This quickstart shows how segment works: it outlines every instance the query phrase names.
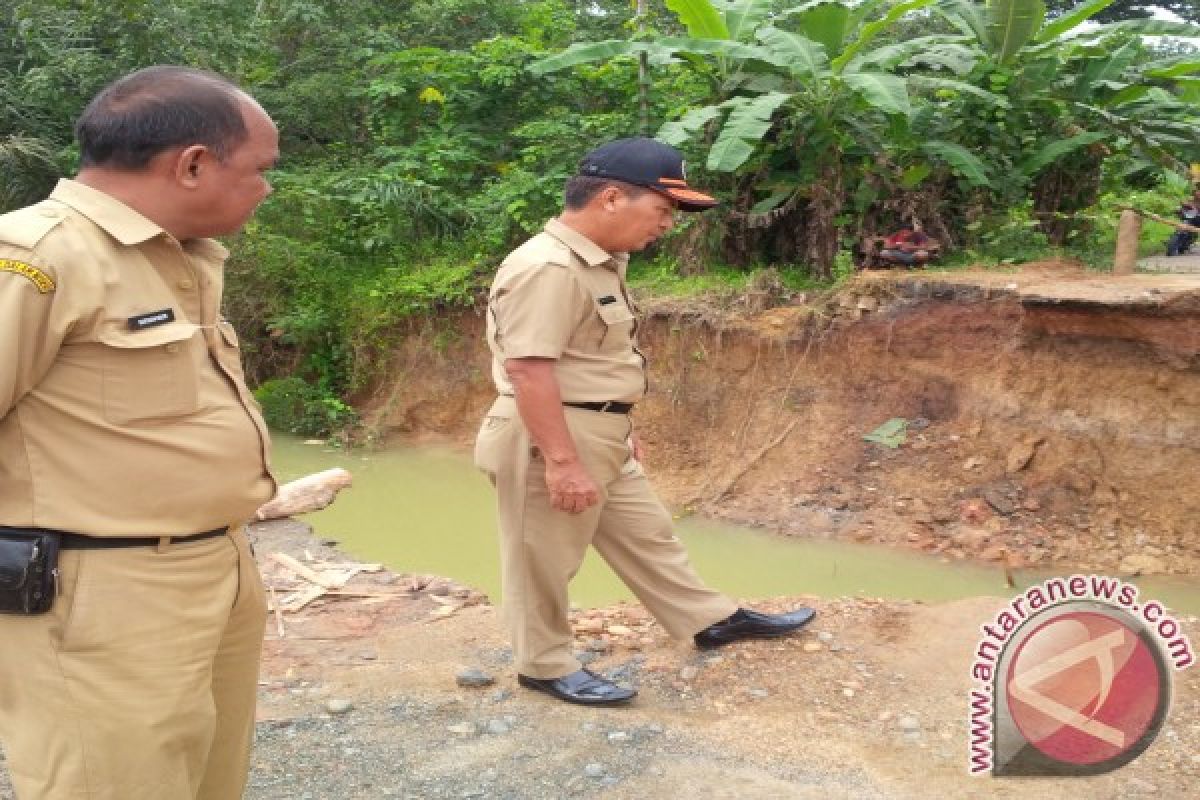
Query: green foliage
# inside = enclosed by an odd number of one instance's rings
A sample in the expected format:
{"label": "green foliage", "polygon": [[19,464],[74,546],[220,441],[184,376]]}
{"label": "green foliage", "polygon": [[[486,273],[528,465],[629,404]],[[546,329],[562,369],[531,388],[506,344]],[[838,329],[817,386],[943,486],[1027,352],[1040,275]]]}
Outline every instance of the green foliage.
{"label": "green foliage", "polygon": [[[225,312],[241,329],[249,370],[275,425],[319,436],[353,421],[343,401],[383,376],[391,347],[417,319],[473,307],[503,254],[558,211],[564,182],[591,145],[640,130],[638,64],[645,55],[647,116],[660,137],[685,151],[691,180],[720,194],[723,206],[664,244],[654,262],[634,261],[630,276],[644,290],[668,294],[769,289],[778,295],[850,276],[849,242],[914,216],[958,246],[950,259],[997,261],[1040,257],[1061,248],[1101,264],[1109,257],[1117,204],[1133,201],[1170,215],[1178,191],[1154,176],[1200,158],[1200,56],[1183,38],[1200,33],[1196,26],[1142,18],[1135,0],[676,0],[647,4],[638,19],[630,0],[417,0],[402,7],[379,0],[12,0],[0,14],[0,209],[36,200],[76,163],[71,124],[90,96],[116,76],[152,63],[183,63],[215,69],[245,85],[279,123],[284,160],[271,177],[276,191],[230,248]],[[1148,223],[1143,244],[1156,251],[1168,232]],[[1199,23],[1190,0],[1166,0],[1164,5]],[[690,269],[703,274],[681,276],[674,254]]]}
{"label": "green foliage", "polygon": [[1032,40],[1042,27],[1046,11],[1043,0],[989,0],[986,4],[986,17],[985,22],[987,33],[986,42],[994,59],[1000,64],[1010,64],[1022,48]]}
{"label": "green foliage", "polygon": [[[1118,222],[1122,209],[1130,206],[1175,220],[1180,202],[1190,194],[1188,183],[1174,174],[1160,175],[1152,188],[1134,190],[1122,185],[1101,194],[1095,205],[1084,214],[1089,227],[1073,237],[1067,244],[1066,253],[1098,269],[1110,269],[1115,248]],[[1145,218],[1139,243],[1139,256],[1162,255],[1174,228]]]}
{"label": "green foliage", "polygon": [[255,390],[255,396],[262,408],[265,420],[272,429],[308,436],[326,436],[346,430],[357,422],[357,415],[350,406],[333,393],[295,376],[268,380]]}
{"label": "green foliage", "polygon": [[965,226],[966,240],[964,251],[956,260],[969,264],[975,263],[1012,264],[1037,260],[1046,256],[1051,250],[1048,238],[1039,230],[1040,222],[1033,214],[1032,203],[1016,207],[1009,207],[988,215]]}
{"label": "green foliage", "polygon": [[0,212],[21,207],[42,199],[52,188],[58,173],[55,156],[48,143],[41,139],[17,134],[11,134],[6,137],[0,137]]}

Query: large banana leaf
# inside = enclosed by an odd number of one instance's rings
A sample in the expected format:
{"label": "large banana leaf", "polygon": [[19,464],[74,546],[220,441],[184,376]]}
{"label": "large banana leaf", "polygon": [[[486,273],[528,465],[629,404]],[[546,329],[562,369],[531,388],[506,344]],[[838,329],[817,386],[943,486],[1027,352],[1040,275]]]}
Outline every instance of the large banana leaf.
{"label": "large banana leaf", "polygon": [[1087,0],[1068,12],[1048,23],[1042,28],[1036,38],[1037,42],[1048,42],[1071,30],[1113,4],[1116,0]]}
{"label": "large banana leaf", "polygon": [[747,41],[764,21],[770,11],[772,0],[714,0],[714,5],[722,14],[730,38],[736,41]]}
{"label": "large banana leaf", "polygon": [[1104,57],[1091,59],[1086,62],[1076,81],[1076,94],[1079,99],[1086,99],[1092,95],[1096,87],[1104,82],[1117,80],[1140,55],[1141,45],[1137,40],[1131,40]]}
{"label": "large banana leaf", "polygon": [[710,121],[722,115],[723,111],[719,104],[690,110],[678,120],[670,121],[661,126],[655,137],[660,140],[674,146],[679,146],[700,130]]}
{"label": "large banana leaf", "polygon": [[1188,54],[1158,61],[1145,65],[1144,69],[1147,76],[1158,78],[1167,78],[1191,75],[1200,71],[1200,58],[1193,54]]}
{"label": "large banana leaf", "polygon": [[845,83],[851,87],[870,105],[889,114],[911,115],[912,109],[907,90],[907,83],[904,78],[884,73],[853,72],[842,76]]}
{"label": "large banana leaf", "polygon": [[850,61],[880,33],[893,26],[896,21],[912,11],[921,9],[932,4],[936,0],[906,0],[891,7],[886,15],[880,19],[864,25],[859,28],[856,37],[846,46],[841,55],[832,61],[832,68],[835,73],[840,73],[848,62]]}
{"label": "large banana leaf", "polygon": [[707,167],[710,171],[733,172],[752,156],[757,146],[770,128],[772,114],[792,96],[784,93],[771,93],[752,98],[739,97],[722,104],[731,109],[730,114],[708,154]]}
{"label": "large banana leaf", "polygon": [[984,163],[976,156],[958,144],[938,140],[923,143],[922,147],[926,153],[950,166],[953,171],[975,186],[990,187],[991,185]]}
{"label": "large banana leaf", "polygon": [[730,33],[724,20],[709,0],[666,0],[666,7],[674,12],[692,37],[716,39],[730,39]]}
{"label": "large banana leaf", "polygon": [[795,16],[794,23],[800,34],[822,45],[830,58],[836,57],[842,50],[846,35],[850,11],[846,6],[835,2],[824,2],[816,5]]}
{"label": "large banana leaf", "polygon": [[534,75],[541,75],[581,64],[605,61],[616,57],[633,55],[642,52],[649,52],[650,47],[649,43],[624,40],[606,40],[598,42],[580,43],[573,44],[561,52],[540,60],[529,67]]}
{"label": "large banana leaf", "polygon": [[[894,44],[872,49],[858,55],[846,65],[846,71],[856,71],[869,64],[881,69],[891,69],[907,62],[932,63],[946,66],[950,65],[940,61],[917,57],[937,53],[948,61],[953,57],[956,75],[968,70],[978,61],[978,56],[972,55],[975,51],[960,43],[965,37],[938,35],[931,35],[912,39]],[[961,66],[966,68],[960,71]]]}
{"label": "large banana leaf", "polygon": [[1179,91],[1180,99],[1193,104],[1200,105],[1200,79],[1187,78],[1176,81],[1176,85]]}
{"label": "large banana leaf", "polygon": [[827,59],[825,52],[819,44],[800,35],[772,27],[758,30],[758,37],[774,59],[773,63],[784,65],[794,75],[815,77],[826,69]]}
{"label": "large banana leaf", "polygon": [[966,36],[972,37],[985,46],[988,40],[987,29],[987,22],[983,12],[983,7],[969,0],[943,0],[934,7],[934,12],[940,15],[953,25]]}
{"label": "large banana leaf", "polygon": [[988,44],[995,59],[1002,64],[1010,63],[1018,52],[1033,39],[1040,29],[1045,19],[1046,9],[1043,0],[987,0],[987,20]]}
{"label": "large banana leaf", "polygon": [[1112,96],[1105,99],[1098,104],[1104,107],[1116,109],[1126,104],[1134,103],[1145,97],[1150,92],[1151,86],[1144,84],[1134,84],[1125,86],[1115,92]]}
{"label": "large banana leaf", "polygon": [[1078,149],[1109,138],[1108,134],[1097,132],[1084,132],[1065,139],[1053,141],[1024,160],[1016,167],[1026,177],[1031,178],[1056,161],[1068,154]]}

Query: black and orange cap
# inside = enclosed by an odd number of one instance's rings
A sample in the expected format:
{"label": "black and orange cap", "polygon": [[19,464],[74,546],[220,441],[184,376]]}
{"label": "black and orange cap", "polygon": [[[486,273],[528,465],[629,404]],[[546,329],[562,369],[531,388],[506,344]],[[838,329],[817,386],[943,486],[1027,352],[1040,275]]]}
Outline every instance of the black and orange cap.
{"label": "black and orange cap", "polygon": [[587,154],[580,162],[578,175],[607,178],[656,190],[676,200],[681,210],[691,212],[703,211],[718,205],[718,199],[690,187],[687,183],[683,156],[671,146],[651,138],[638,137],[620,139],[604,144]]}

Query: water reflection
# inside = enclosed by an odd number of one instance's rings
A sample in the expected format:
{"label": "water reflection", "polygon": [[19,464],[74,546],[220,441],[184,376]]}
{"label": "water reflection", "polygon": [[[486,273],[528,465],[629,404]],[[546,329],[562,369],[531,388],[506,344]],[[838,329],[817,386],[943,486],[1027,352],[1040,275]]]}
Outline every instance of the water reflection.
{"label": "water reflection", "polygon": [[[276,435],[274,463],[281,482],[339,465],[352,471],[355,483],[330,508],[304,517],[324,537],[339,540],[343,549],[361,559],[382,562],[399,571],[443,575],[486,592],[494,599],[499,597],[499,559],[492,488],[464,454],[436,449],[401,449],[382,451],[337,451]],[[831,596],[857,595],[939,601],[979,595],[1010,596],[1017,591],[1006,587],[999,568],[941,561],[923,554],[849,543],[797,540],[699,518],[682,519],[678,529],[696,568],[709,584],[736,597],[761,597],[792,594]],[[593,551],[571,586],[571,601],[584,606],[601,605],[632,596]],[[1143,596],[1156,598],[1186,613],[1200,613],[1200,590],[1192,583],[1157,579],[1140,582]],[[1018,582],[1028,585],[1040,581],[1045,575],[1022,574]]]}

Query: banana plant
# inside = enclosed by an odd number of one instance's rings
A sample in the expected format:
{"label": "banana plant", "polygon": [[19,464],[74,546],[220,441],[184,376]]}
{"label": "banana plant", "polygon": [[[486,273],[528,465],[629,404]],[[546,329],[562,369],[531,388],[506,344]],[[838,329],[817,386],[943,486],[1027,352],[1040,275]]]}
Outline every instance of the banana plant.
{"label": "banana plant", "polygon": [[[978,60],[968,80],[983,83],[1013,99],[1014,115],[1041,104],[1040,113],[1027,114],[1040,130],[1022,140],[1023,157],[1015,163],[1017,177],[1028,179],[1079,150],[1105,142],[1112,146],[1127,143],[1140,155],[1164,163],[1180,158],[1179,148],[1194,150],[1200,142],[1200,128],[1181,93],[1200,71],[1200,57],[1193,54],[1146,62],[1141,35],[1200,36],[1200,26],[1153,19],[1137,19],[1084,27],[1092,18],[1112,5],[1116,0],[1086,0],[1055,19],[1047,20],[1044,0],[987,0],[983,5],[964,0],[944,0],[935,8],[977,47]],[[1046,118],[1057,120],[1058,124],[1045,127]]]}
{"label": "banana plant", "polygon": [[[828,275],[839,244],[838,220],[854,182],[846,174],[851,165],[870,160],[894,130],[907,129],[913,110],[909,79],[896,69],[911,53],[893,48],[883,53],[872,45],[902,17],[930,7],[936,0],[870,0],[855,4],[841,0],[814,0],[780,13],[771,14],[766,0],[666,0],[689,35],[642,41],[617,40],[578,44],[537,64],[535,69],[543,72],[645,52],[654,65],[686,61],[709,76],[716,102],[693,108],[660,128],[657,136],[677,146],[703,133],[711,140],[705,163],[710,172],[747,174],[767,170],[772,179],[758,182],[741,201],[758,213],[807,201],[805,208],[809,235],[808,258],[818,274]],[[948,77],[935,79],[943,86],[1005,104],[1004,98]],[[954,44],[960,37],[930,37],[917,48]]]}
{"label": "banana plant", "polygon": [[944,0],[934,8],[960,32],[977,59],[963,79],[1010,99],[1008,110],[986,109],[966,94],[948,102],[933,121],[933,135],[953,139],[985,169],[993,190],[992,205],[1007,205],[1031,198],[1050,240],[1063,244],[1075,228],[1071,215],[1092,204],[1098,195],[1106,161],[1118,154],[1138,165],[1179,166],[1187,156],[1200,153],[1200,121],[1183,94],[1187,81],[1200,72],[1200,58],[1193,54],[1153,60],[1142,40],[1143,35],[1200,36],[1200,26],[1154,20],[1130,20],[1104,25],[1088,23],[1115,0],[1086,0],[1056,18],[1048,19],[1043,0]]}
{"label": "banana plant", "polygon": [[[876,0],[854,6],[839,0],[817,0],[787,11],[774,20],[769,17],[770,0],[667,0],[667,7],[674,11],[688,32],[689,37],[666,37],[649,41],[614,40],[577,44],[534,65],[535,72],[544,73],[581,64],[647,52],[652,64],[661,65],[687,58],[714,57],[713,73],[725,97],[715,104],[693,109],[660,129],[660,138],[677,145],[720,117],[724,121],[708,154],[706,168],[718,172],[733,172],[744,166],[761,147],[762,139],[777,117],[815,114],[826,128],[842,113],[907,117],[912,113],[908,81],[893,71],[900,59],[887,59],[866,51],[869,45],[902,16],[930,6],[935,0],[905,0],[890,5],[879,18],[866,22],[866,14],[884,6]],[[949,84],[969,93],[976,88],[949,80]],[[786,28],[775,26],[775,21],[793,23]]]}

